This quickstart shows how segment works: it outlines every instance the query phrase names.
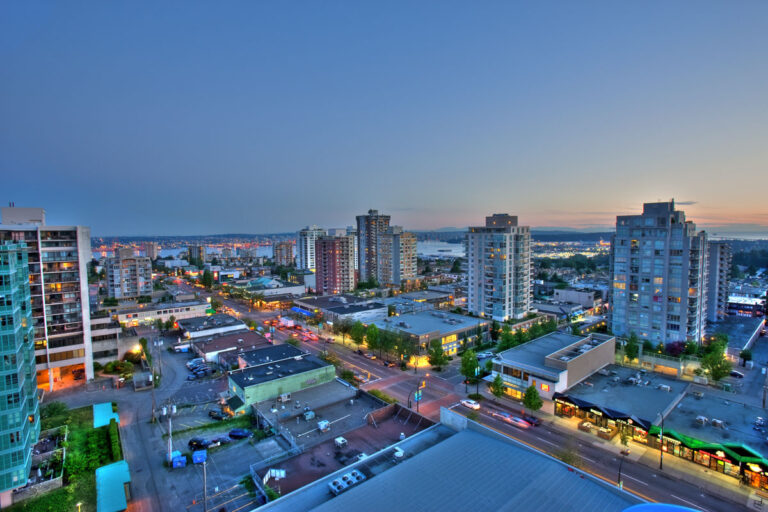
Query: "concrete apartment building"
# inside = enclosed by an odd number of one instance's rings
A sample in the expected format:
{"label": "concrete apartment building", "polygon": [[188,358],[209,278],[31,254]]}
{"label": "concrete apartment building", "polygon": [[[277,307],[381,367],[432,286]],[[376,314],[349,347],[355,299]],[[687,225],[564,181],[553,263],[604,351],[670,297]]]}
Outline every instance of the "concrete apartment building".
{"label": "concrete apartment building", "polygon": [[130,328],[125,330],[115,318],[108,316],[92,317],[91,322],[93,361],[103,365],[111,361],[122,359],[125,354],[131,350],[135,350],[138,344],[139,337],[136,333],[135,329]]}
{"label": "concrete apartment building", "polygon": [[327,235],[327,231],[315,225],[311,225],[299,231],[297,239],[297,259],[296,264],[297,268],[310,270],[314,272],[316,269],[315,246],[315,242],[319,237]]}
{"label": "concrete apartment building", "polygon": [[316,271],[316,294],[321,295],[334,295],[354,290],[356,286],[356,275],[354,267],[354,237],[349,235],[341,236],[320,236],[315,243]]}
{"label": "concrete apartment building", "polygon": [[115,257],[107,258],[105,264],[106,279],[108,296],[117,299],[133,299],[151,294],[153,290],[152,277],[152,266],[150,257],[136,256],[132,248],[121,248],[116,251]]}
{"label": "concrete apartment building", "polygon": [[33,321],[31,302],[29,266],[27,248],[24,243],[2,242],[0,246],[0,323],[0,339],[4,340],[0,347],[0,353],[4,362],[0,372],[4,383],[1,394],[3,407],[0,413],[0,479],[0,509],[12,505],[12,490],[27,484],[32,462],[32,448],[38,439],[40,428],[39,405],[37,397]]}
{"label": "concrete apartment building", "polygon": [[206,259],[206,247],[203,245],[190,245],[188,248],[189,259],[197,261],[201,263],[205,263]]}
{"label": "concrete apartment building", "polygon": [[707,244],[708,249],[707,262],[708,283],[707,290],[707,322],[715,322],[721,320],[727,315],[728,310],[729,296],[730,276],[732,260],[732,248],[727,242],[719,241],[712,241]]}
{"label": "concrete apartment building", "polygon": [[644,204],[642,215],[617,216],[616,232],[611,245],[612,306],[611,329],[616,335],[627,336],[634,332],[640,339],[663,343],[692,340],[700,343],[705,332],[707,292],[707,244],[706,233],[697,231],[694,223],[686,220],[684,212],[675,209],[674,201]]}
{"label": "concrete apartment building", "polygon": [[293,249],[294,245],[291,241],[281,241],[273,243],[273,258],[275,265],[287,267],[294,265]]}
{"label": "concrete apartment building", "polygon": [[593,290],[588,290],[568,288],[564,289],[555,289],[554,291],[553,300],[558,302],[571,303],[577,304],[586,309],[592,309],[602,304],[602,300],[600,292]]}
{"label": "concrete apartment building", "polygon": [[0,241],[25,242],[28,260],[37,378],[37,385],[51,391],[72,383],[72,370],[84,370],[87,379],[93,379],[87,263],[92,259],[89,228],[81,226],[46,226],[45,221],[45,211],[40,208],[3,207],[1,211]]}
{"label": "concrete apartment building", "polygon": [[378,245],[380,236],[388,231],[390,227],[390,215],[380,215],[378,210],[369,210],[366,215],[360,215],[356,217],[357,225],[358,249],[358,267],[359,281],[364,281],[378,278],[378,268],[379,254]]}
{"label": "concrete apartment building", "polygon": [[402,227],[393,226],[380,236],[378,242],[378,251],[377,280],[381,286],[399,286],[417,278],[417,242],[416,237],[413,233],[403,232]]}
{"label": "concrete apartment building", "polygon": [[153,261],[159,258],[159,245],[155,242],[144,242],[142,246],[143,251],[145,256],[146,257]]}
{"label": "concrete apartment building", "polygon": [[466,235],[467,273],[467,306],[469,311],[475,314],[500,321],[523,318],[531,309],[532,284],[531,275],[532,269],[530,231],[529,226],[518,226],[518,217],[505,214],[494,214],[486,218],[486,226],[470,227]]}
{"label": "concrete apartment building", "polygon": [[505,388],[505,393],[515,399],[521,399],[529,386],[535,386],[541,397],[551,400],[555,393],[561,393],[587,378],[600,369],[613,363],[615,351],[615,338],[609,335],[593,334],[579,336],[558,332],[554,332],[500,353],[493,360],[493,379],[497,375],[501,375]]}

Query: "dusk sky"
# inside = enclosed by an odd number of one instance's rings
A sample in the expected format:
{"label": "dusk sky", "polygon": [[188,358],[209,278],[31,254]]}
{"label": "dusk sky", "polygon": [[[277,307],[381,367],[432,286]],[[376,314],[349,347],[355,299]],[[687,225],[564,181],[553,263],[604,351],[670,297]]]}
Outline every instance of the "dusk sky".
{"label": "dusk sky", "polygon": [[526,225],[582,228],[613,225],[617,214],[639,213],[643,202],[675,198],[699,225],[750,224],[741,230],[768,229],[768,1],[699,1],[647,2],[331,2],[1,2],[0,16],[0,202],[47,209],[49,224],[88,224],[96,236],[292,232],[310,223],[333,228],[354,224],[354,216],[373,208],[392,215],[392,222],[414,230],[480,224],[491,212],[509,212]]}

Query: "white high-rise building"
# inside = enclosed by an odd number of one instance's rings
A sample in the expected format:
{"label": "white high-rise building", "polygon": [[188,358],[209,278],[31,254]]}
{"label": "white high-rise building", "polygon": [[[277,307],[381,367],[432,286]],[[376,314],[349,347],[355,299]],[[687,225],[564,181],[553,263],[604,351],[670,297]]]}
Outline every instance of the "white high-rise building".
{"label": "white high-rise building", "polygon": [[314,225],[301,229],[298,234],[297,245],[297,259],[296,264],[297,268],[310,270],[314,272],[316,270],[315,243],[318,237],[327,235],[326,230]]}
{"label": "white high-rise building", "polygon": [[380,235],[377,245],[378,254],[377,271],[377,280],[381,286],[399,286],[416,279],[417,273],[417,243],[416,236],[412,233],[406,232],[399,226],[392,226],[384,233]]}
{"label": "white high-rise building", "polygon": [[654,343],[684,342],[690,340],[701,342],[705,330],[707,293],[707,244],[706,233],[697,231],[694,223],[686,220],[684,212],[675,210],[674,201],[644,204],[642,215],[617,216],[616,232],[612,244],[611,270],[612,282],[612,300],[611,330],[618,336],[628,336],[633,332],[642,340],[649,340]]}
{"label": "white high-rise building", "polygon": [[505,214],[494,214],[486,219],[485,226],[470,227],[466,237],[468,310],[475,314],[500,321],[523,318],[530,310],[532,293],[530,228],[526,226],[518,226],[518,217]]}
{"label": "white high-rise building", "polygon": [[122,299],[131,299],[151,295],[153,290],[151,258],[136,256],[132,248],[119,248],[116,252],[114,257],[107,258],[105,264],[108,297]]}
{"label": "white high-rise building", "polygon": [[1,212],[0,241],[25,242],[28,260],[37,379],[38,386],[52,391],[82,378],[90,379],[94,378],[91,339],[89,294],[87,265],[92,260],[90,228],[81,226],[49,226],[45,224],[45,211],[40,208],[28,208],[4,207]]}

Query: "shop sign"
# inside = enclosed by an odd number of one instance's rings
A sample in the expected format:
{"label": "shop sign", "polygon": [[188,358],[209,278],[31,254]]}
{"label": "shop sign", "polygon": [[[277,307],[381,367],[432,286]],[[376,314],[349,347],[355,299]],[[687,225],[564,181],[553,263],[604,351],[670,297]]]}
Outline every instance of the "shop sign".
{"label": "shop sign", "polygon": [[600,411],[594,410],[595,409],[590,409],[590,412],[598,416],[602,416],[604,414]]}

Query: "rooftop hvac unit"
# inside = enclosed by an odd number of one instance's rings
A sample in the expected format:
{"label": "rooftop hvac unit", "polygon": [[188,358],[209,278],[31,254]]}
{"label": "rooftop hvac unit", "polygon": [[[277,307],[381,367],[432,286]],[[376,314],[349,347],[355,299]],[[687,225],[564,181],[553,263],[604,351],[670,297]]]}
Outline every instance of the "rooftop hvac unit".
{"label": "rooftop hvac unit", "polygon": [[722,420],[716,419],[712,419],[711,421],[711,425],[716,428],[725,428],[725,422]]}
{"label": "rooftop hvac unit", "polygon": [[659,389],[666,392],[671,392],[671,388],[670,386],[665,384],[662,384],[658,386],[658,390]]}

